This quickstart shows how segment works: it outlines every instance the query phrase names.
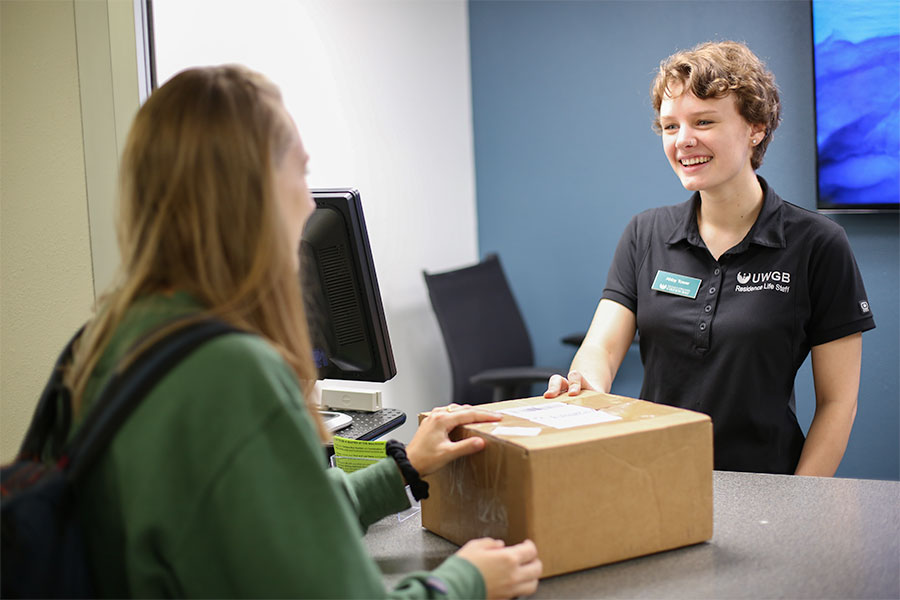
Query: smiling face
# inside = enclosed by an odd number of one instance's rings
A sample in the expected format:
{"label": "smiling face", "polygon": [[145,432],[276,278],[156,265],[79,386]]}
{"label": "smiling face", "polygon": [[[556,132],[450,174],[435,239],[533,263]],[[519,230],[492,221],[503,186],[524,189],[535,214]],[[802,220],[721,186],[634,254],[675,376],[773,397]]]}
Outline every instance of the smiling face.
{"label": "smiling face", "polygon": [[750,162],[754,146],[762,138],[765,129],[764,125],[750,125],[739,113],[734,96],[729,94],[721,98],[699,99],[689,90],[682,93],[682,89],[676,86],[671,95],[667,94],[663,97],[659,111],[659,118],[665,155],[686,190],[717,194],[748,181],[755,181],[755,174]]}

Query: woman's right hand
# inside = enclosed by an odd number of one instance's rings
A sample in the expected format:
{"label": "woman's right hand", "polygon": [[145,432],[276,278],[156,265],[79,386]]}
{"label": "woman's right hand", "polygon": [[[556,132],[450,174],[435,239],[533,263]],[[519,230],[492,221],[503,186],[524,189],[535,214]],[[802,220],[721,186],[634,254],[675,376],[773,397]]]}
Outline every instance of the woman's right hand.
{"label": "woman's right hand", "polygon": [[584,390],[596,390],[580,372],[574,370],[569,372],[568,378],[558,374],[553,375],[548,382],[548,389],[543,393],[544,398],[552,399],[557,397],[567,391],[569,396],[575,396]]}
{"label": "woman's right hand", "polygon": [[439,469],[449,462],[457,458],[480,451],[485,446],[485,439],[475,436],[456,441],[450,440],[450,432],[458,426],[473,423],[499,421],[503,416],[496,412],[476,409],[468,405],[450,404],[449,406],[433,408],[420,423],[415,435],[406,448],[407,456],[412,466],[422,476],[428,475]]}
{"label": "woman's right hand", "polygon": [[602,299],[599,303],[591,324],[580,347],[573,358],[567,378],[561,375],[554,375],[549,379],[548,387],[543,396],[548,399],[556,398],[567,391],[569,396],[576,396],[584,390],[603,392],[609,392],[616,374],[635,337],[636,329],[636,314],[628,308],[612,300]]}
{"label": "woman's right hand", "polygon": [[485,584],[487,599],[506,599],[533,594],[536,590],[542,570],[542,564],[538,556],[536,547],[532,541],[528,540],[516,545],[506,546],[503,541],[489,538],[483,538],[468,541],[456,554],[474,564],[482,574]]}

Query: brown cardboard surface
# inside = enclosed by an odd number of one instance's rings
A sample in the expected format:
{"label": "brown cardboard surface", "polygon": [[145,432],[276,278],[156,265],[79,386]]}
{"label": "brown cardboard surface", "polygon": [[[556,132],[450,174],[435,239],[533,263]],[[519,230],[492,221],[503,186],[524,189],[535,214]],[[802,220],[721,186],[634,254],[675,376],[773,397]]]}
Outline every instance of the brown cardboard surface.
{"label": "brown cardboard surface", "polygon": [[[712,426],[708,415],[624,397],[587,392],[575,397],[562,397],[554,400],[584,406],[620,416],[619,421],[559,429],[543,426],[520,417],[503,415],[503,421],[462,426],[453,432],[454,439],[478,435],[487,441],[484,451],[456,461],[428,477],[431,497],[422,502],[422,526],[458,545],[477,537],[494,537],[512,544],[530,538],[537,544],[546,577],[701,542],[712,538]],[[478,408],[494,411],[551,402],[537,397],[483,405]],[[540,427],[540,433],[533,437],[493,434],[497,426]]]}

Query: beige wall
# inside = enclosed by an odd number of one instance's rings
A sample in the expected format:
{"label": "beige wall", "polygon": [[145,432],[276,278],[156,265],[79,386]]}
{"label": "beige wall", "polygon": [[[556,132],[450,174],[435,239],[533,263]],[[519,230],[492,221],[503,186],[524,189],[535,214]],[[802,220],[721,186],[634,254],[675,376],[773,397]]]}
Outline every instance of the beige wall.
{"label": "beige wall", "polygon": [[14,456],[45,380],[63,343],[88,315],[93,298],[93,290],[73,1],[29,1],[1,0],[0,5],[0,227],[0,418],[0,458],[4,463]]}
{"label": "beige wall", "polygon": [[112,227],[112,207],[119,146],[138,102],[132,0],[0,0],[0,462],[7,462],[14,456],[55,358],[65,341],[90,314],[96,280],[99,288],[106,284],[118,259]]}

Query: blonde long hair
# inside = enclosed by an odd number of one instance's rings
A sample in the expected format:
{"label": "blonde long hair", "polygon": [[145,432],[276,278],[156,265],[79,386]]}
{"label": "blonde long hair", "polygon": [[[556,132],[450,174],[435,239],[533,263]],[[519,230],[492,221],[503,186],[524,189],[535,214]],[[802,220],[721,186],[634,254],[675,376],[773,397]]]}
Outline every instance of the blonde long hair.
{"label": "blonde long hair", "polygon": [[77,412],[81,409],[88,380],[105,348],[130,305],[141,295],[168,290],[186,290],[212,314],[242,329],[254,332],[269,340],[295,372],[322,440],[328,438],[312,402],[312,389],[316,376],[296,266],[296,248],[291,248],[274,193],[274,173],[297,134],[277,87],[262,75],[235,64],[184,70],[154,92],[139,110],[130,131],[121,162],[118,219],[118,239],[122,260],[115,282],[98,303],[98,309],[82,337],[67,377]]}

